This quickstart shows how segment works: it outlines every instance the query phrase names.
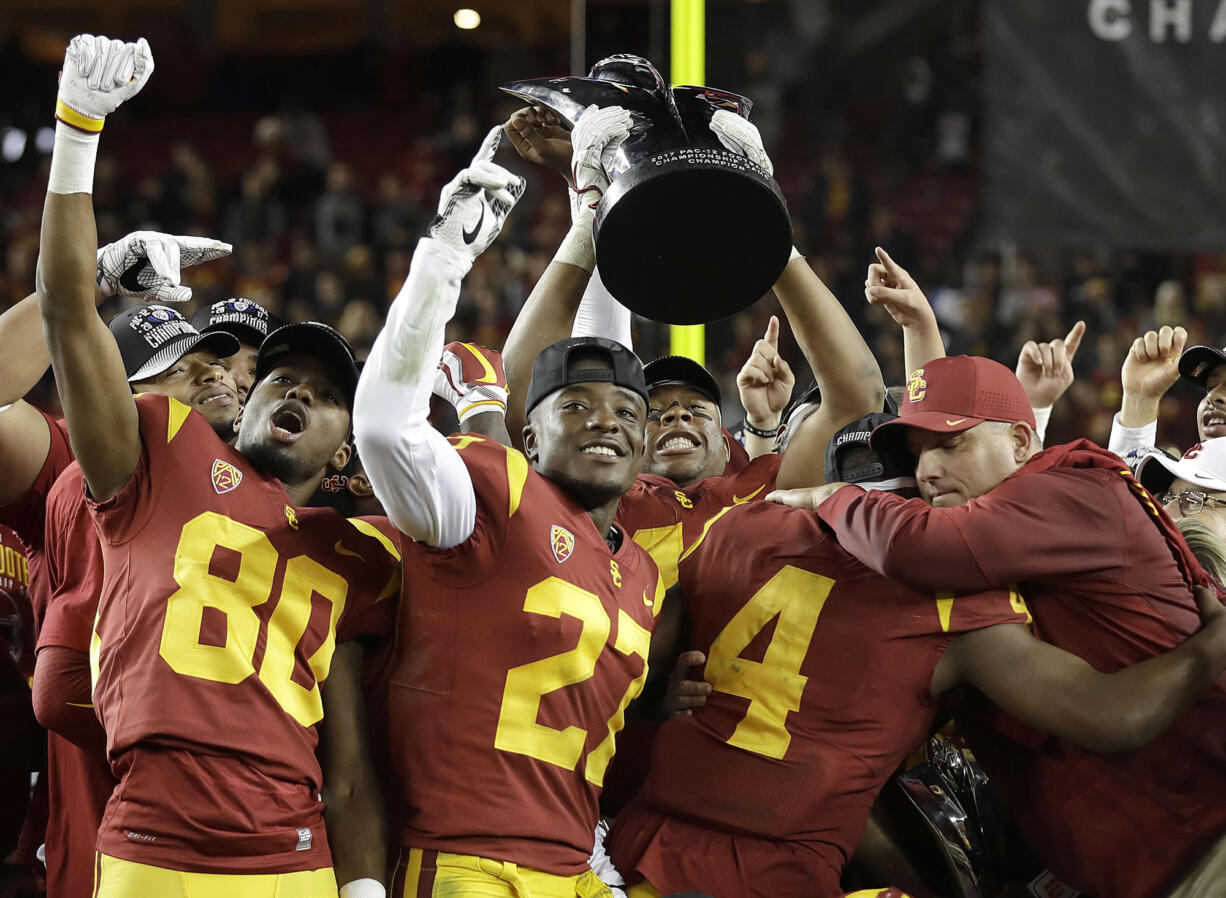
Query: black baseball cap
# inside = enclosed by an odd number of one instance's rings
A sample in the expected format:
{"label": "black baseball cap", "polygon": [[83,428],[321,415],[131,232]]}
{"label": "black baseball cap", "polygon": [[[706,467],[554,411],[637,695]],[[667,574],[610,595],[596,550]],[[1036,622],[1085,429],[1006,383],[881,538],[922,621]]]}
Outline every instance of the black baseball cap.
{"label": "black baseball cap", "polygon": [[704,366],[686,356],[672,355],[656,359],[642,367],[648,391],[661,385],[680,384],[694,388],[715,402],[718,407],[722,404],[721,393],[717,381]]}
{"label": "black baseball cap", "polygon": [[353,350],[349,343],[338,331],[323,323],[310,321],[285,325],[271,332],[261,344],[257,358],[254,382],[259,382],[288,355],[299,354],[320,358],[330,363],[338,375],[351,410],[359,374]]}
{"label": "black baseball cap", "polygon": [[843,427],[833,436],[827,448],[825,466],[826,482],[865,483],[891,483],[888,488],[915,487],[915,458],[905,449],[891,445],[881,449],[873,449],[870,444],[872,433],[877,427],[898,417],[887,413],[871,413]]}
{"label": "black baseball cap", "polygon": [[242,297],[235,297],[219,301],[198,311],[191,319],[191,323],[202,333],[222,331],[232,334],[242,343],[252,346],[259,347],[268,334],[282,326],[281,322],[258,303]]}
{"label": "black baseball cap", "polygon": [[1184,378],[1202,387],[1206,387],[1206,381],[1209,374],[1214,368],[1226,364],[1226,350],[1202,345],[1197,345],[1187,349],[1181,354],[1178,365],[1178,372]]}
{"label": "black baseball cap", "polygon": [[[535,361],[527,393],[525,412],[529,412],[547,396],[568,385],[587,382],[610,382],[639,394],[647,405],[648,395],[643,366],[636,355],[618,342],[600,337],[573,337],[558,341],[540,352]],[[606,356],[613,370],[589,369],[570,369],[569,362],[572,355],[585,355],[594,353]]]}
{"label": "black baseball cap", "polygon": [[109,322],[109,328],[117,343],[129,383],[143,381],[162,373],[173,365],[184,355],[198,349],[211,349],[220,357],[225,358],[239,352],[239,340],[229,333],[219,332],[202,334],[178,311],[168,306],[159,304],[145,304],[120,313]]}

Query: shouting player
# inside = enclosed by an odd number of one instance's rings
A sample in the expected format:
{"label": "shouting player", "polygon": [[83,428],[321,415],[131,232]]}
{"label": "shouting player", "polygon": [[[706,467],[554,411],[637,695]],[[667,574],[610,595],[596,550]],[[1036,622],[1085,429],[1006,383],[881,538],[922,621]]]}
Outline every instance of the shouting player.
{"label": "shouting player", "polygon": [[[348,638],[383,632],[391,603],[377,603],[395,576],[384,548],[328,509],[299,509],[326,474],[345,466],[356,365],[346,341],[325,325],[310,323],[281,328],[262,345],[254,385],[238,421],[235,448],[218,437],[205,416],[166,395],[133,397],[116,343],[94,309],[92,252],[95,228],[91,197],[93,160],[105,116],[140,89],[154,67],[148,45],[81,35],[68,46],[57,105],[57,129],[42,230],[37,294],[52,361],[102,549],[104,574],[91,657],[95,671],[94,704],[106,730],[108,756],[119,780],[98,835],[95,896],[187,895],[209,892],[238,896],[335,894],[333,858],[345,888],[383,879],[382,835],[367,823],[379,805],[353,722],[360,697],[361,646]],[[345,725],[325,727],[322,750],[330,765],[326,784],[315,756],[316,726],[328,709]],[[320,787],[325,787],[332,853],[322,820]]]}
{"label": "shouting player", "polygon": [[524,454],[477,435],[443,438],[428,425],[429,397],[463,275],[497,235],[524,182],[492,162],[500,131],[488,135],[473,162],[443,190],[438,216],[414,253],[411,270],[363,371],[355,412],[355,434],[369,477],[395,525],[415,542],[405,544],[404,606],[389,686],[393,759],[402,780],[401,856],[393,893],[398,896],[477,894],[496,896],[608,896],[607,889],[587,866],[598,816],[597,799],[628,704],[643,687],[655,618],[664,592],[650,557],[614,525],[616,506],[642,466],[647,399],[640,362],[620,344],[599,338],[567,339],[549,347],[537,358],[527,392]]}

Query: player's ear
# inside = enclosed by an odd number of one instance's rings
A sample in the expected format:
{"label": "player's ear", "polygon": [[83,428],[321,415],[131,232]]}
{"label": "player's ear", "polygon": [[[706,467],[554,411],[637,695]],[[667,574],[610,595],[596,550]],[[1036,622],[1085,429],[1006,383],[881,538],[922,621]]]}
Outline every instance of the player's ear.
{"label": "player's ear", "polygon": [[237,434],[239,431],[244,412],[245,406],[241,406],[232,424],[233,431]]}
{"label": "player's ear", "polygon": [[730,461],[731,457],[730,437],[727,433],[723,433],[723,442],[725,458],[726,463]]}
{"label": "player's ear", "polygon": [[348,441],[344,441],[340,445],[328,463],[329,468],[337,472],[342,472],[347,465],[352,455],[352,447]]}
{"label": "player's ear", "polygon": [[373,487],[364,473],[359,472],[349,476],[346,487],[349,493],[356,499],[367,499],[374,495]]}
{"label": "player's ear", "polygon": [[523,438],[524,453],[530,463],[535,463],[539,455],[535,433],[531,424],[526,424],[522,430]]}
{"label": "player's ear", "polygon": [[1037,435],[1032,428],[1022,422],[1015,422],[1010,429],[1010,435],[1015,462],[1021,464],[1027,461],[1037,451],[1041,448]]}

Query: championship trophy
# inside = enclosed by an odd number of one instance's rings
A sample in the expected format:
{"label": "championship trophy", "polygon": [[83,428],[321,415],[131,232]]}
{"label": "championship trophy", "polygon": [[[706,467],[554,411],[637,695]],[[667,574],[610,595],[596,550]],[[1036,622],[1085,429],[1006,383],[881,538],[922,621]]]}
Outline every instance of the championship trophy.
{"label": "championship trophy", "polygon": [[753,102],[745,97],[712,88],[690,86],[668,87],[649,60],[623,53],[598,61],[587,76],[521,80],[502,85],[503,90],[532,105],[548,108],[572,126],[590,105],[623,107],[631,113],[631,129],[608,170],[610,186],[597,207],[594,226],[597,264],[604,284],[615,298],[639,315],[670,324],[695,324],[729,316],[751,305],[772,287],[788,262],[792,245],[791,223],[782,194],[769,172],[751,160],[726,149],[709,126],[715,110],[726,109],[747,119]]}

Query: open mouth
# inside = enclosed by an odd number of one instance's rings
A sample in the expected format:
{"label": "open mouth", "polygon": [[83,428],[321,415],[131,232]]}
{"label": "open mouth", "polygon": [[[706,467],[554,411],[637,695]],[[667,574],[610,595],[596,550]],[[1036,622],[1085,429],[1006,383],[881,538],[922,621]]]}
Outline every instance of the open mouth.
{"label": "open mouth", "polygon": [[656,450],[657,454],[680,454],[692,451],[700,447],[700,442],[692,436],[682,433],[666,436],[658,441]]}
{"label": "open mouth", "polygon": [[306,417],[300,410],[292,406],[284,406],[272,414],[270,421],[272,434],[277,439],[284,442],[293,442],[304,432],[306,425]]}
{"label": "open mouth", "polygon": [[1202,430],[1206,436],[1219,436],[1226,435],[1226,413],[1218,410],[1214,410],[1206,413],[1202,418]]}

